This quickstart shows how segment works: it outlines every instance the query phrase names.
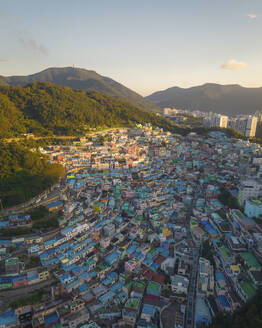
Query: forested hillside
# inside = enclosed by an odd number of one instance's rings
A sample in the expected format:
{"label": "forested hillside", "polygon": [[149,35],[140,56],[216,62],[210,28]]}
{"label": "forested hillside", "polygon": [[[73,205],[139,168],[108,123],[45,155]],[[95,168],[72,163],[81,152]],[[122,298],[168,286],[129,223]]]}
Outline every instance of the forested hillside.
{"label": "forested hillside", "polygon": [[91,70],[73,67],[52,67],[38,73],[26,76],[10,76],[8,77],[0,76],[0,85],[24,86],[36,82],[48,82],[53,84],[66,86],[71,88],[88,92],[97,91],[128,102],[138,107],[155,112],[160,112],[160,109],[152,103],[137,93],[123,85],[112,79],[101,75]]}
{"label": "forested hillside", "polygon": [[262,327],[262,289],[261,287],[255,297],[239,310],[231,314],[225,314],[221,313],[215,318],[209,328],[255,328]]}
{"label": "forested hillside", "polygon": [[96,92],[87,93],[80,90],[74,90],[68,87],[58,86],[48,83],[36,82],[32,84],[24,87],[0,86],[0,137],[4,138],[18,136],[22,133],[31,132],[37,135],[81,135],[93,128],[124,126],[132,126],[136,123],[150,123],[168,130],[175,130],[179,128],[176,125],[169,121],[157,115],[141,109],[119,99]]}
{"label": "forested hillside", "polygon": [[37,151],[33,151],[23,146],[19,143],[10,143],[0,142],[0,198],[4,206],[5,207],[24,202],[45,190],[55,183],[64,173],[64,167],[58,164],[49,164],[48,159],[38,152]]}

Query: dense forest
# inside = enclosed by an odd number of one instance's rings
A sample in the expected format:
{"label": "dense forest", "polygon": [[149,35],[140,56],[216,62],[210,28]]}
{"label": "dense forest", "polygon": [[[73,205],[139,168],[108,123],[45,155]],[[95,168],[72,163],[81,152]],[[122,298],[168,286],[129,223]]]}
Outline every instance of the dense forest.
{"label": "dense forest", "polygon": [[255,328],[262,327],[262,289],[261,287],[255,297],[239,310],[231,314],[225,314],[221,313],[214,318],[212,324],[208,327],[213,328]]}
{"label": "dense forest", "polygon": [[19,86],[24,86],[36,82],[46,82],[69,87],[73,89],[82,90],[86,92],[90,92],[97,91],[115,98],[122,99],[127,101],[135,106],[154,112],[160,112],[160,109],[140,95],[130,89],[108,77],[100,75],[94,71],[73,67],[52,67],[44,70],[38,73],[26,76],[10,76],[8,77],[0,76],[0,84],[4,85]]}
{"label": "dense forest", "polygon": [[24,87],[0,86],[0,138],[6,138],[18,136],[24,133],[33,133],[36,135],[81,135],[93,128],[124,126],[132,126],[136,123],[150,123],[154,126],[158,126],[171,131],[183,132],[183,128],[180,128],[168,120],[160,116],[141,109],[121,100],[96,92],[87,93],[81,90],[74,90],[67,87],[54,85],[50,83],[36,82],[32,84]]}
{"label": "dense forest", "polygon": [[5,207],[24,202],[45,190],[55,183],[64,173],[64,167],[58,164],[49,164],[48,159],[37,151],[33,151],[19,143],[10,143],[0,142],[0,198],[4,207]]}

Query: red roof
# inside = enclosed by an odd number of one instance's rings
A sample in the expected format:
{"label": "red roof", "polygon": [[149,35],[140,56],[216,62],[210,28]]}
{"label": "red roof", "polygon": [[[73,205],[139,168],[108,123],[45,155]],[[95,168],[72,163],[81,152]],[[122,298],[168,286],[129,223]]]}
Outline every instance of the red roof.
{"label": "red roof", "polygon": [[156,263],[161,264],[165,259],[165,258],[159,255],[154,261]]}
{"label": "red roof", "polygon": [[146,294],[145,299],[144,301],[149,300],[154,300],[154,301],[159,299],[159,297],[152,295]]}
{"label": "red roof", "polygon": [[160,274],[155,275],[153,279],[151,280],[158,283],[161,285],[162,285],[165,279],[165,276],[163,274],[159,273]]}
{"label": "red roof", "polygon": [[154,271],[153,271],[149,269],[148,271],[147,271],[143,274],[146,279],[151,280],[154,274]]}

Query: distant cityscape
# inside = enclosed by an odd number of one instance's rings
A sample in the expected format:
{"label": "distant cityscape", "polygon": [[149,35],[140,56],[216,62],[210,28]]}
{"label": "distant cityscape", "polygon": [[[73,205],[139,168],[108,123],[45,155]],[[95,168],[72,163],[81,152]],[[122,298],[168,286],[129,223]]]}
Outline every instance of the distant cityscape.
{"label": "distant cityscape", "polygon": [[240,115],[233,117],[231,117],[224,115],[212,112],[194,111],[185,110],[172,108],[164,108],[163,112],[165,116],[170,117],[177,117],[177,122],[181,123],[186,120],[182,115],[191,115],[195,117],[203,118],[203,125],[209,128],[215,127],[226,128],[231,128],[236,130],[242,134],[247,137],[255,137],[256,133],[257,126],[262,120],[262,111],[258,111],[253,115]]}

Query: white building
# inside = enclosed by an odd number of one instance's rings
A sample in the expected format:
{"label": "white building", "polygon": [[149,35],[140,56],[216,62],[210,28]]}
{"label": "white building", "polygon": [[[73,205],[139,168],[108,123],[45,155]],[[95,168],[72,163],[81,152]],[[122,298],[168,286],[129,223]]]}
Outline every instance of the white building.
{"label": "white building", "polygon": [[250,115],[246,116],[245,116],[237,118],[235,124],[235,129],[244,135],[248,137],[254,137],[256,133],[257,121],[258,121],[257,117]]}
{"label": "white building", "polygon": [[214,288],[214,276],[213,267],[210,263],[210,261],[204,258],[200,257],[199,262],[198,281],[197,286],[198,284],[198,293],[201,295],[209,294],[213,294]]}
{"label": "white building", "polygon": [[223,115],[214,113],[211,113],[211,114],[208,118],[206,122],[207,126],[210,127],[214,127],[227,128],[228,122],[228,116]]}
{"label": "white building", "polygon": [[189,281],[186,277],[179,275],[174,275],[176,276],[171,276],[171,287],[173,292],[179,294],[187,294],[188,289]]}
{"label": "white building", "polygon": [[161,270],[163,270],[166,274],[171,275],[174,273],[175,262],[175,258],[173,258],[169,257],[165,259],[161,264]]}
{"label": "white building", "polygon": [[258,199],[260,195],[261,197],[262,191],[262,184],[260,180],[258,179],[249,179],[242,181],[239,188],[238,199],[240,205],[243,205],[246,200],[253,199]]}

